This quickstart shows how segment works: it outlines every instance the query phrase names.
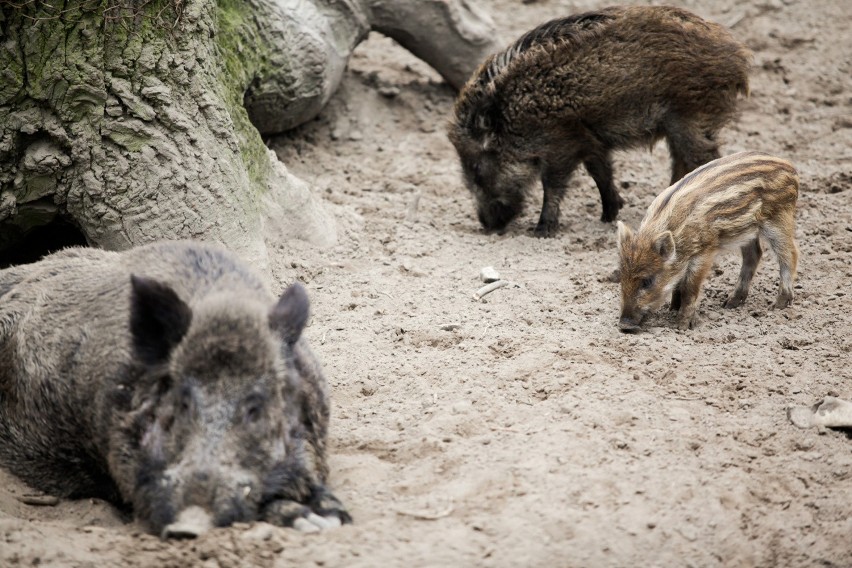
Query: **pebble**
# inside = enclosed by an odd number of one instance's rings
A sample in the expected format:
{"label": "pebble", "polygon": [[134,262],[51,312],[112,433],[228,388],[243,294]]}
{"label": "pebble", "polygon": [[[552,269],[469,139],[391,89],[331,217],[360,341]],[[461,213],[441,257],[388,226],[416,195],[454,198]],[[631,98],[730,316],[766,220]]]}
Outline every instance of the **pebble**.
{"label": "pebble", "polygon": [[492,266],[488,266],[481,269],[480,278],[484,283],[490,283],[495,281],[500,280],[500,275]]}
{"label": "pebble", "polygon": [[259,522],[252,527],[241,534],[241,538],[246,540],[265,541],[270,540],[272,537],[275,529],[271,524],[263,522]]}

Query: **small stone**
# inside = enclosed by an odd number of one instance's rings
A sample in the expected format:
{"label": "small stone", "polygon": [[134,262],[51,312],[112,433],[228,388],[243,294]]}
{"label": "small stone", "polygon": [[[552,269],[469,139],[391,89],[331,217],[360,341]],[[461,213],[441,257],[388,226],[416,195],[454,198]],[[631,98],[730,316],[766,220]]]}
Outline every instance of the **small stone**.
{"label": "small stone", "polygon": [[493,267],[489,266],[481,269],[480,275],[480,279],[485,283],[490,283],[495,281],[500,280],[500,275]]}
{"label": "small stone", "polygon": [[362,382],[360,390],[361,394],[366,397],[371,396],[375,393],[377,389],[377,385],[375,381],[369,378],[367,378]]}
{"label": "small stone", "polygon": [[270,524],[263,522],[259,522],[241,534],[241,537],[246,540],[265,541],[269,540],[272,538],[275,528]]}

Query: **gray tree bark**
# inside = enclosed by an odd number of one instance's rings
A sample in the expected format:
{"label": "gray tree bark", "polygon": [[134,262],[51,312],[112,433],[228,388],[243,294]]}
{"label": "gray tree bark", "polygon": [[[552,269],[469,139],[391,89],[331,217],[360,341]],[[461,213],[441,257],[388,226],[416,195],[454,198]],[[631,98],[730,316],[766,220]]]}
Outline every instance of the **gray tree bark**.
{"label": "gray tree bark", "polygon": [[374,28],[389,35],[431,64],[454,85],[459,86],[489,52],[497,50],[489,20],[471,11],[464,0],[194,0],[135,3],[124,0],[86,0],[68,3],[61,9],[30,0],[0,0],[0,247],[14,246],[17,235],[59,214],[72,220],[92,245],[119,250],[162,238],[192,238],[221,242],[261,265],[266,266],[265,226],[274,225],[277,238],[302,238],[323,246],[336,241],[335,223],[307,184],[291,175],[264,145],[258,132],[280,132],[310,119],[322,109],[339,84],[352,50]]}

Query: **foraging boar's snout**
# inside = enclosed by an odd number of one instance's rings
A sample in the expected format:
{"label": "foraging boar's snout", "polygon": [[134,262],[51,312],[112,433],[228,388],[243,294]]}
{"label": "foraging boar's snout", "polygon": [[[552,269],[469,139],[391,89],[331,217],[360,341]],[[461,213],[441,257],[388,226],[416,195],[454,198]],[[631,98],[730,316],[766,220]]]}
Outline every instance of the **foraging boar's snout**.
{"label": "foraging boar's snout", "polygon": [[482,226],[488,231],[501,231],[519,214],[521,207],[513,204],[507,204],[497,200],[492,200],[488,201],[480,201],[478,209],[478,218]]}

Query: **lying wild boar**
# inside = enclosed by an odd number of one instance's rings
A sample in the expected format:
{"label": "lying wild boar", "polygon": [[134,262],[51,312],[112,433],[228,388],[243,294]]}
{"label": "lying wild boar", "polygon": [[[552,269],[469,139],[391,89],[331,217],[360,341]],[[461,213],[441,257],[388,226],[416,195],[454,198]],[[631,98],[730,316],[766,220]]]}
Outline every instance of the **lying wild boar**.
{"label": "lying wild boar", "polygon": [[622,300],[620,326],[621,331],[636,331],[647,313],[660,307],[671,291],[671,309],[678,310],[677,325],[681,330],[693,327],[700,288],[712,265],[717,252],[722,249],[741,247],[743,262],[737,286],[727,299],[724,307],[735,308],[746,299],[751,281],[762,254],[759,237],[764,238],[777,256],[780,267],[780,288],[774,308],[786,308],[792,301],[798,254],[795,238],[795,210],[798,193],[798,179],[796,169],[787,161],[758,152],[740,152],[711,162],[695,170],[657,196],[649,207],[638,231],[634,234],[626,224],[618,222],[618,241]]}
{"label": "lying wild boar", "polygon": [[232,254],[214,246],[185,242],[165,242],[117,253],[91,249],[67,249],[33,264],[0,270],[0,464],[39,490],[63,497],[101,497],[134,510],[136,517],[154,533],[169,537],[194,536],[209,527],[256,520],[311,530],[350,521],[349,515],[326,487],[325,445],[329,414],[325,379],[301,333],[308,317],[308,299],[301,285],[291,285],[276,302],[257,276]]}
{"label": "lying wild boar", "polygon": [[544,191],[543,207],[535,232],[538,236],[551,236],[558,230],[559,208],[571,173],[582,162],[600,190],[603,222],[613,221],[624,203],[613,182],[611,158],[612,150],[640,146],[652,147],[657,140],[666,137],[672,158],[672,184],[696,167],[719,157],[716,134],[734,116],[737,94],[748,92],[749,51],[721,27],[676,7],[611,7],[548,22],[528,32],[502,52],[488,58],[459,93],[448,134],[459,155],[466,185],[475,195],[480,223],[488,230],[501,230],[522,211],[526,195],[540,177]]}

